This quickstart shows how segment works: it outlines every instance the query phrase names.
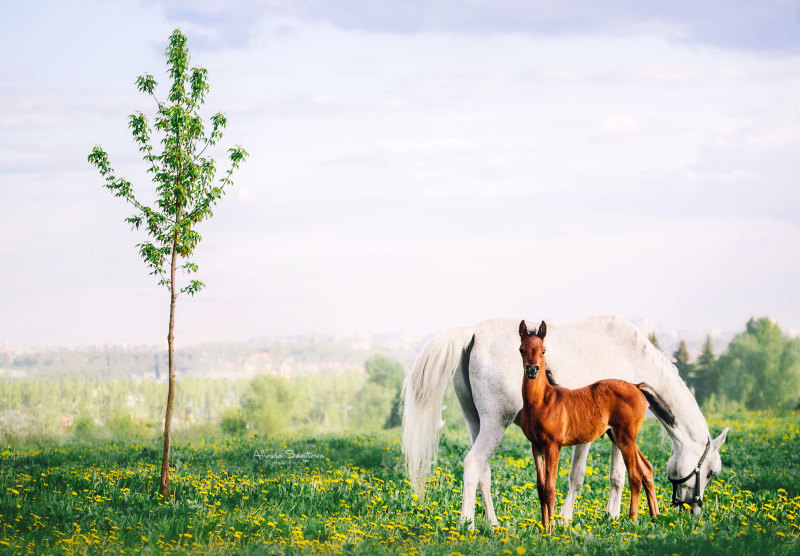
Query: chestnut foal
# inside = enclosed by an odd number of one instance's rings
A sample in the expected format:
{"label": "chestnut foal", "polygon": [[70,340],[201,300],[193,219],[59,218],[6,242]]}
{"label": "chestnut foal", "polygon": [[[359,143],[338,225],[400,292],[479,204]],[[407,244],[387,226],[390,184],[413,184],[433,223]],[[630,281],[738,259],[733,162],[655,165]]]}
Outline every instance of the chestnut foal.
{"label": "chestnut foal", "polygon": [[553,531],[555,488],[561,447],[593,442],[607,432],[612,441],[620,450],[628,472],[631,500],[629,517],[637,517],[640,491],[643,481],[651,516],[659,514],[654,487],[652,466],[635,444],[649,402],[655,413],[669,421],[675,419],[670,410],[646,383],[636,385],[617,379],[602,380],[582,388],[570,389],[550,384],[546,375],[544,339],[546,334],[546,324],[543,320],[538,331],[529,332],[523,319],[519,328],[524,374],[522,389],[523,403],[520,425],[531,444],[537,473],[537,489],[541,507],[543,525],[549,533]]}

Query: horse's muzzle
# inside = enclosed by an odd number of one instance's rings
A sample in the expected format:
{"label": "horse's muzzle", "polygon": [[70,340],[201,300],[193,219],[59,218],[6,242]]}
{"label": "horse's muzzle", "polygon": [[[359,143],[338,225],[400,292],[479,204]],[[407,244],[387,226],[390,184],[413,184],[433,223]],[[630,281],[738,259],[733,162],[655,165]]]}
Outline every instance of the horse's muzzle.
{"label": "horse's muzzle", "polygon": [[525,376],[530,380],[534,380],[537,376],[540,368],[537,364],[536,366],[526,365],[525,368]]}

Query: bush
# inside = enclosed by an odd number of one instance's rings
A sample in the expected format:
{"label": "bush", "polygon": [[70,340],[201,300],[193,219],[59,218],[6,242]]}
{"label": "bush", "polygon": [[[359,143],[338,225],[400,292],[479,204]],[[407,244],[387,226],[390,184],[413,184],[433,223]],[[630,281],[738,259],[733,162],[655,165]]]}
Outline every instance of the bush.
{"label": "bush", "polygon": [[730,400],[724,395],[719,395],[713,392],[705,401],[702,405],[702,410],[705,415],[712,415],[718,417],[723,417],[738,416],[746,412],[744,403],[734,400]]}
{"label": "bush", "polygon": [[90,417],[83,416],[75,418],[70,428],[70,431],[75,438],[87,440],[95,437],[97,433],[97,427],[94,422],[94,420]]}
{"label": "bush", "polygon": [[242,436],[246,431],[247,423],[241,413],[238,409],[228,409],[223,415],[221,423],[221,428],[224,433],[233,436]]}
{"label": "bush", "polygon": [[147,425],[142,426],[127,413],[118,413],[109,417],[106,421],[106,429],[114,439],[140,439],[146,436],[148,429]]}

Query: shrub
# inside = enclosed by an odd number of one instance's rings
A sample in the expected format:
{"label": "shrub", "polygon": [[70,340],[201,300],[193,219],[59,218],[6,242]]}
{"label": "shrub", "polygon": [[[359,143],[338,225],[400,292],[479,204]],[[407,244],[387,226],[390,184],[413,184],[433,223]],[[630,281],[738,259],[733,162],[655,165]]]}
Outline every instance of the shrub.
{"label": "shrub", "polygon": [[247,423],[241,413],[238,409],[228,409],[223,415],[221,423],[221,428],[224,433],[233,436],[242,436],[246,431]]}

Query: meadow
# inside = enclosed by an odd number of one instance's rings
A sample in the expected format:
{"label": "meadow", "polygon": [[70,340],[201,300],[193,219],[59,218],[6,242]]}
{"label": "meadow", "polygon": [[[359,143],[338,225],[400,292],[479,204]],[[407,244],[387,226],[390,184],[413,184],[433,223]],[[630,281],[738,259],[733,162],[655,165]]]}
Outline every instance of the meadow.
{"label": "meadow", "polygon": [[[640,446],[655,467],[661,515],[651,521],[642,496],[638,521],[606,518],[609,444],[605,439],[596,442],[590,455],[585,486],[571,524],[558,526],[550,536],[542,532],[529,446],[517,427],[510,428],[492,462],[495,503],[501,525],[493,529],[484,519],[480,506],[474,532],[459,526],[462,462],[469,443],[463,425],[443,431],[437,466],[422,503],[413,496],[403,470],[399,429],[364,435],[312,435],[271,438],[256,436],[233,437],[192,430],[177,431],[173,446],[173,497],[166,501],[157,492],[160,453],[159,440],[28,442],[0,445],[0,552],[14,554],[162,553],[401,554],[516,554],[549,553],[582,554],[800,554],[800,414],[789,412],[779,414],[759,413],[709,421],[713,434],[728,426],[732,427],[723,450],[723,472],[707,487],[703,517],[699,520],[669,506],[671,491],[665,472],[671,446],[655,419],[647,419],[640,433]],[[570,450],[563,450],[558,487],[559,507],[566,492]]]}

